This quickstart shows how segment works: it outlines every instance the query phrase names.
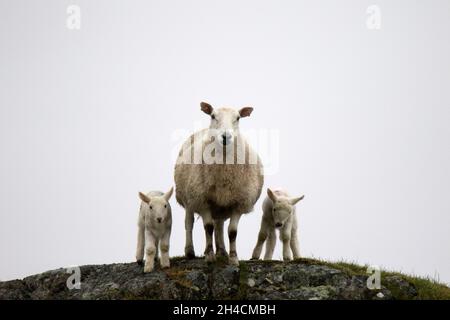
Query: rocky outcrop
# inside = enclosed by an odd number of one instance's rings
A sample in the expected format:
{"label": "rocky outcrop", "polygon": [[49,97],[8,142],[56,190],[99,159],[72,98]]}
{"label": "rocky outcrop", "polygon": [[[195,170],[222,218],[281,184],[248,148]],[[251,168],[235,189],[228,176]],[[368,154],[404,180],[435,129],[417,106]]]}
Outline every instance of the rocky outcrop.
{"label": "rocky outcrop", "polygon": [[219,262],[209,265],[202,259],[187,260],[183,258],[174,258],[170,269],[164,270],[157,268],[154,272],[145,274],[142,267],[134,263],[127,263],[104,265],[87,265],[81,267],[81,288],[69,290],[67,284],[70,273],[65,269],[59,269],[13,281],[0,282],[0,299],[189,299],[330,299],[392,299],[398,297],[405,299],[413,299],[417,294],[415,286],[399,276],[383,277],[381,289],[369,290],[367,286],[367,275],[355,274],[326,265],[312,262],[308,260],[301,260],[285,263],[278,261],[241,261],[239,268]]}

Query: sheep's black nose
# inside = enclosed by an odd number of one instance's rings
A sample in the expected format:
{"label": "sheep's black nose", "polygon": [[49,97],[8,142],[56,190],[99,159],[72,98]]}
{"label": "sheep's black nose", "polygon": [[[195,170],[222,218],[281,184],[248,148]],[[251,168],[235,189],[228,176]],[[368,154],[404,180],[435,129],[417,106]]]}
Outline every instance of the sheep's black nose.
{"label": "sheep's black nose", "polygon": [[227,145],[228,141],[230,141],[232,137],[232,135],[231,134],[227,132],[228,133],[224,133],[221,135],[222,139],[222,143],[223,145]]}
{"label": "sheep's black nose", "polygon": [[162,222],[162,218],[157,218],[157,222],[160,223]]}
{"label": "sheep's black nose", "polygon": [[283,224],[278,222],[274,225],[278,228],[282,226],[282,225]]}

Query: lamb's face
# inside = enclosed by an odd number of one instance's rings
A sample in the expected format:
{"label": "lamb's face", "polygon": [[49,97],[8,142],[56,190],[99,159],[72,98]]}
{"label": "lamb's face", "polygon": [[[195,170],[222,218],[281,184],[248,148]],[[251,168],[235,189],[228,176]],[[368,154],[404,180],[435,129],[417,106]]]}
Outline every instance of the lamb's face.
{"label": "lamb's face", "polygon": [[157,225],[162,224],[170,218],[170,209],[169,200],[173,193],[173,187],[167,192],[160,196],[151,196],[145,194],[139,191],[139,197],[144,203],[148,208],[148,216],[153,224]]}
{"label": "lamb's face", "polygon": [[239,111],[231,108],[220,108],[215,110],[212,106],[206,103],[202,102],[201,105],[201,110],[211,116],[210,128],[210,135],[215,137],[215,141],[223,145],[228,145],[233,143],[234,139],[237,135],[239,131],[239,120],[244,117],[250,116],[253,108],[247,107],[240,109]]}
{"label": "lamb's face", "polygon": [[289,197],[286,192],[279,190],[272,191],[269,187],[267,191],[268,198],[272,201],[272,213],[274,224],[276,228],[282,228],[293,213],[295,204],[304,198],[304,196],[298,197]]}
{"label": "lamb's face", "polygon": [[274,222],[276,228],[282,228],[291,215],[293,210],[293,206],[290,204],[288,199],[277,199],[277,201],[273,203],[272,213]]}
{"label": "lamb's face", "polygon": [[165,200],[164,197],[151,197],[149,202],[147,203],[149,210],[150,214],[149,216],[153,223],[157,225],[157,224],[161,224],[168,220],[169,214],[169,206],[168,201]]}

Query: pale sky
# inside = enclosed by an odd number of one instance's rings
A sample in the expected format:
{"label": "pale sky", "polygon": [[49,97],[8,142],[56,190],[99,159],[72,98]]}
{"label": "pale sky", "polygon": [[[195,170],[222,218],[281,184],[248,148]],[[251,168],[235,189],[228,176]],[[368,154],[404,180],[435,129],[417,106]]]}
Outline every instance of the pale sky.
{"label": "pale sky", "polygon": [[[262,156],[266,163],[275,162],[263,188],[281,186],[294,195],[306,194],[297,207],[302,256],[378,265],[384,268],[437,278],[450,284],[450,89],[450,2],[446,0],[418,1],[260,1],[152,1],[82,0],[0,1],[0,280],[14,279],[60,267],[134,261],[139,203],[138,191],[167,190],[174,184],[172,159],[181,135],[208,124],[208,117],[200,111],[199,101],[206,101],[215,106],[254,107],[252,116],[241,121],[241,130],[276,133],[278,138]],[[240,219],[236,249],[241,259],[249,259],[255,245],[261,216],[262,196],[252,213]],[[173,224],[170,255],[182,255],[184,246],[184,211],[172,198]],[[71,30],[66,27],[67,8],[72,3],[81,8],[81,30]],[[366,8],[375,4],[381,12],[380,29],[368,29]],[[194,228],[196,254],[204,253],[204,233],[200,220]],[[274,257],[282,258],[279,242]]]}

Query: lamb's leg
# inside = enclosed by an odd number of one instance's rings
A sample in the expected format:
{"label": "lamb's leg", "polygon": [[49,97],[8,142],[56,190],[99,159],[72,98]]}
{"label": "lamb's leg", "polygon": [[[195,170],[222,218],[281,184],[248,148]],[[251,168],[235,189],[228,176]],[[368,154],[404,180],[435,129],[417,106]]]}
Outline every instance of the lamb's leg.
{"label": "lamb's leg", "polygon": [[292,223],[291,236],[291,240],[290,244],[294,259],[296,259],[300,258],[300,249],[299,245],[297,229],[298,229],[297,219],[294,211],[293,219]]}
{"label": "lamb's leg", "polygon": [[300,258],[300,250],[298,238],[297,233],[293,230],[292,232],[290,244],[293,255],[293,258],[296,259]]}
{"label": "lamb's leg", "polygon": [[236,246],[237,230],[238,225],[241,215],[240,213],[233,213],[231,216],[229,225],[228,229],[229,243],[230,247],[229,256],[229,263],[233,265],[239,265],[239,262],[236,250]]}
{"label": "lamb's leg", "polygon": [[291,248],[290,244],[291,240],[291,234],[290,230],[288,231],[284,228],[283,228],[280,233],[280,240],[282,241],[283,247],[283,259],[284,261],[288,261],[292,260],[291,252]]}
{"label": "lamb's leg", "polygon": [[268,235],[268,231],[262,224],[259,232],[258,237],[257,243],[253,251],[252,258],[253,259],[259,259],[260,257],[264,242],[266,241]]}
{"label": "lamb's leg", "polygon": [[206,211],[201,214],[204,226],[206,239],[205,258],[206,262],[211,262],[215,261],[215,256],[213,248],[213,239],[214,225],[212,217],[210,212]]}
{"label": "lamb's leg", "polygon": [[272,258],[276,242],[276,234],[274,229],[268,233],[268,237],[266,243],[265,251],[264,260],[271,260]]}
{"label": "lamb's leg", "polygon": [[145,262],[144,268],[144,272],[150,272],[153,270],[156,251],[156,240],[149,230],[145,230],[145,240],[147,244]]}
{"label": "lamb's leg", "polygon": [[186,258],[190,259],[195,258],[195,253],[194,249],[192,236],[194,220],[194,211],[190,210],[191,209],[186,209],[185,218],[185,227],[186,237],[185,250],[185,254]]}
{"label": "lamb's leg", "polygon": [[145,241],[144,226],[143,224],[139,224],[138,227],[137,243],[136,256],[136,260],[139,265],[142,265],[143,261],[144,253]]}
{"label": "lamb's leg", "polygon": [[214,233],[216,249],[216,255],[220,256],[227,257],[228,255],[225,248],[224,237],[223,231],[224,225],[224,220],[220,219],[221,220],[214,220]]}
{"label": "lamb's leg", "polygon": [[170,266],[169,248],[170,246],[170,235],[171,231],[167,230],[165,234],[163,236],[160,242],[160,246],[161,252],[160,262],[161,268],[169,268]]}

